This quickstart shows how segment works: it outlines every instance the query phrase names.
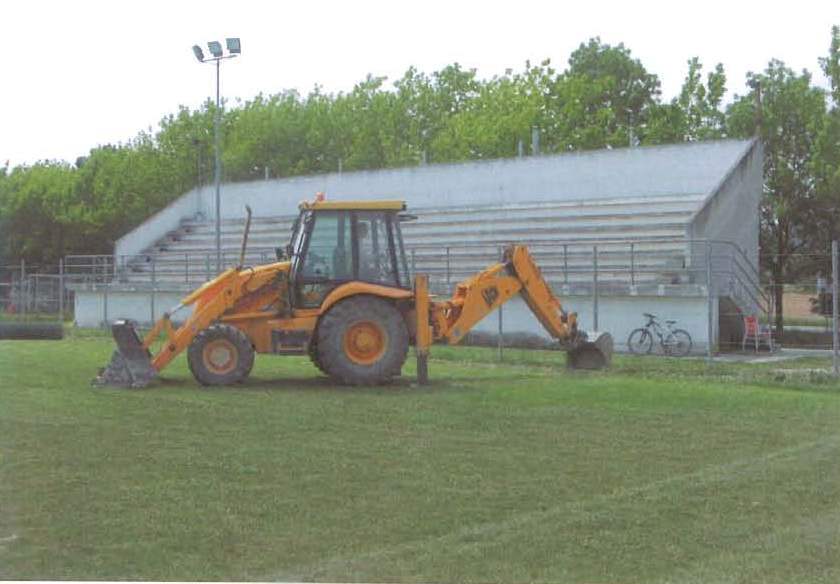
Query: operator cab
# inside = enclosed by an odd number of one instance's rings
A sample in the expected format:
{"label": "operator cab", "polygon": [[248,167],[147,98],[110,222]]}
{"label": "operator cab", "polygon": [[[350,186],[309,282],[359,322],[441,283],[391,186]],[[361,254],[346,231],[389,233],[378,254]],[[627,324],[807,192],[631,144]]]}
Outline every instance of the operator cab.
{"label": "operator cab", "polygon": [[344,283],[357,281],[404,289],[412,288],[400,227],[400,212],[405,209],[404,201],[326,201],[318,199],[314,202],[303,202],[300,206],[300,214],[294,225],[289,251],[294,305],[298,308],[317,308],[334,288]]}

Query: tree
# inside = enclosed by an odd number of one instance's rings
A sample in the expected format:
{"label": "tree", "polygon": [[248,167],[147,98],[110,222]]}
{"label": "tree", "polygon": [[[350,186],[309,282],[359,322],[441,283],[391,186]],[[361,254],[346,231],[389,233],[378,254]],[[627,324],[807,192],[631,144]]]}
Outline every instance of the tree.
{"label": "tree", "polygon": [[[582,145],[575,140],[570,141],[569,147],[598,148],[608,146],[625,146],[644,136],[651,116],[657,105],[661,91],[658,77],[648,72],[638,59],[632,59],[630,50],[621,43],[614,47],[601,42],[600,38],[596,37],[583,44],[570,56],[568,69],[565,76],[570,85],[563,103],[572,105],[573,109],[569,113],[583,114],[580,118],[569,117],[567,125],[574,130],[572,136],[582,135],[585,139]],[[594,123],[602,140],[593,142],[591,128]]]}
{"label": "tree", "polygon": [[696,56],[688,61],[688,71],[679,95],[670,102],[654,109],[649,129],[645,137],[645,143],[667,143],[725,138],[725,114],[721,107],[726,88],[726,78],[722,63],[717,64],[714,70],[707,74],[706,83],[702,82],[702,65]]}
{"label": "tree", "polygon": [[828,55],[819,59],[820,65],[830,82],[832,100],[835,107],[840,106],[840,26],[834,25],[831,30],[831,40]]}
{"label": "tree", "polygon": [[831,38],[828,56],[820,59],[821,66],[830,83],[831,107],[815,143],[812,170],[814,174],[817,210],[812,232],[809,241],[815,253],[824,258],[819,268],[823,273],[831,273],[830,261],[827,253],[831,241],[840,239],[840,165],[840,27],[834,25],[831,30]]}
{"label": "tree", "polygon": [[[815,183],[812,173],[816,144],[823,127],[825,112],[824,91],[811,85],[811,77],[807,70],[798,75],[778,60],[771,60],[764,73],[748,73],[748,84],[752,89],[747,96],[736,96],[734,103],[727,109],[727,130],[733,135],[745,137],[753,136],[759,119],[759,134],[764,146],[764,190],[760,210],[760,259],[762,268],[772,279],[775,310],[775,326],[779,335],[783,335],[783,284],[795,278],[804,271],[814,269],[805,262],[794,260],[794,255],[806,249],[810,238],[817,212]],[[762,98],[761,112],[756,112],[756,91],[760,88]]]}

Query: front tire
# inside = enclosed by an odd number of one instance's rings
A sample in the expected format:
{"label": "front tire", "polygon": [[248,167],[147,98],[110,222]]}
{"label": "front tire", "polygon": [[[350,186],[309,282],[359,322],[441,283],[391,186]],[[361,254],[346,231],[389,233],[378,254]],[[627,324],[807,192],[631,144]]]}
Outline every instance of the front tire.
{"label": "front tire", "polygon": [[197,381],[203,385],[229,385],[242,382],[249,375],[254,363],[254,350],[247,336],[237,328],[227,325],[214,325],[200,332],[193,340],[189,347],[187,357],[190,370]]}
{"label": "front tire", "polygon": [[631,353],[636,354],[648,354],[651,352],[653,345],[653,335],[645,328],[637,328],[631,332],[628,338],[628,348]]}
{"label": "front tire", "polygon": [[352,385],[373,385],[387,383],[400,374],[407,355],[409,340],[409,335],[403,316],[392,303],[376,297],[363,295],[351,297],[336,304],[321,319],[317,333],[317,362],[329,376],[340,383]]}

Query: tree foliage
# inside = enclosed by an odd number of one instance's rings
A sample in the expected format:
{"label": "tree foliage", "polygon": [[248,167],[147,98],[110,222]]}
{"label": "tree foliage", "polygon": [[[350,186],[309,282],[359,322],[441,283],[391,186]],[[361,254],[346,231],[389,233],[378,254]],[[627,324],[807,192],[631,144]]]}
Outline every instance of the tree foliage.
{"label": "tree foliage", "polygon": [[[304,96],[293,90],[257,96],[221,111],[223,180],[233,181],[477,159],[511,157],[530,152],[532,132],[538,129],[541,153],[690,141],[753,135],[756,116],[753,91],[724,108],[726,77],[721,63],[706,73],[698,58],[689,59],[681,93],[666,103],[661,98],[660,81],[622,44],[610,45],[596,37],[580,44],[562,70],[547,60],[485,79],[456,62],[430,74],[411,67],[394,82],[370,74],[348,91],[330,94],[317,87]],[[66,253],[109,253],[116,239],[193,186],[211,182],[214,170],[214,105],[210,100],[195,110],[183,107],[163,117],[156,131],[142,131],[124,144],[99,146],[70,164],[60,161],[42,161],[28,166],[0,168],[0,264],[24,258],[32,262],[53,262]],[[837,221],[826,218],[840,191],[840,31],[833,27],[829,52],[820,62],[831,82],[832,107],[826,110],[824,93],[813,87],[808,73],[796,74],[774,60],[763,73],[750,76],[750,82],[760,84],[765,98],[760,134],[765,142],[767,186],[762,211],[763,259],[800,245],[822,245],[825,237],[838,232]],[[820,229],[810,233],[804,226],[808,220],[820,220]]]}

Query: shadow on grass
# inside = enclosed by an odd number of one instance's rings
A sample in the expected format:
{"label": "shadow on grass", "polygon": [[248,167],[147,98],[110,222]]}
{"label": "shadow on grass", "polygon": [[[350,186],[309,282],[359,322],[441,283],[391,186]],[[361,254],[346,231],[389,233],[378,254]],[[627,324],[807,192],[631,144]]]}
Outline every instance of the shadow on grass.
{"label": "shadow on grass", "polygon": [[146,392],[180,390],[209,393],[222,392],[317,392],[333,394],[382,395],[399,396],[409,393],[439,391],[470,391],[480,389],[476,384],[476,379],[468,376],[449,376],[445,379],[431,379],[427,385],[419,385],[414,377],[404,377],[396,379],[389,384],[366,386],[342,385],[325,376],[305,376],[283,377],[252,376],[243,382],[228,386],[202,386],[191,378],[181,377],[158,377],[147,387],[134,389],[109,386],[102,386],[92,388],[103,391],[119,391]]}

